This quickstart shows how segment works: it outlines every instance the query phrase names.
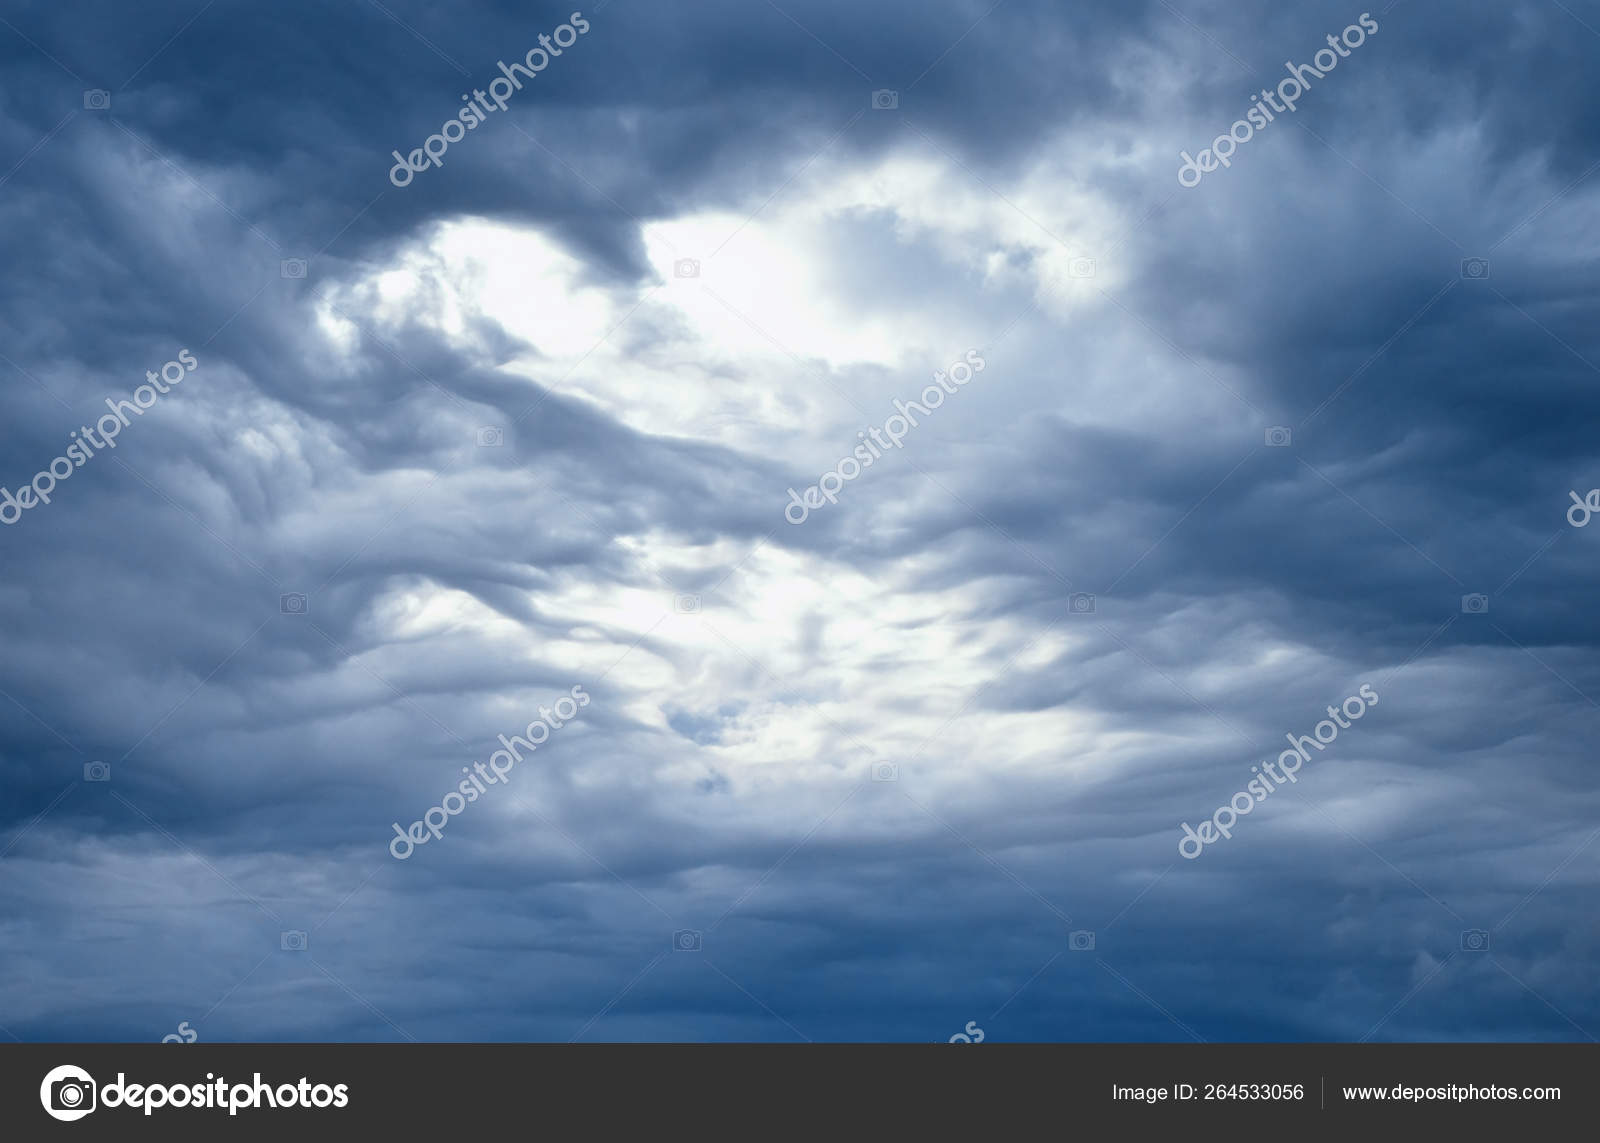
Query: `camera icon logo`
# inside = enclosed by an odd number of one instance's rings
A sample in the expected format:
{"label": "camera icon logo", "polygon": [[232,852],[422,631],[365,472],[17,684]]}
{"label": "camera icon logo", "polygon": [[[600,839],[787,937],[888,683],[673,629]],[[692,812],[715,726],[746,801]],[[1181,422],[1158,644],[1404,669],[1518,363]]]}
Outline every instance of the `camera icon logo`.
{"label": "camera icon logo", "polygon": [[871,93],[870,105],[872,109],[881,111],[886,110],[896,110],[899,106],[899,92],[887,89],[879,89]]}
{"label": "camera icon logo", "polygon": [[1096,947],[1096,935],[1094,931],[1082,930],[1069,932],[1069,947],[1071,951],[1093,951]]}
{"label": "camera icon logo", "polygon": [[690,594],[680,593],[674,596],[674,610],[681,614],[698,614],[701,609],[701,596],[697,594]]}
{"label": "camera icon logo", "polygon": [[1479,614],[1486,613],[1489,609],[1489,600],[1487,596],[1480,593],[1475,593],[1462,596],[1461,609],[1464,614]]}
{"label": "camera icon logo", "polygon": [[308,950],[308,936],[305,931],[291,930],[281,932],[281,951],[304,952]]}
{"label": "camera icon logo", "polygon": [[85,782],[106,782],[111,780],[111,765],[103,761],[92,761],[84,764],[83,772]]}
{"label": "camera icon logo", "polygon": [[1471,280],[1483,280],[1490,278],[1490,264],[1489,260],[1477,257],[1462,259],[1460,275],[1462,279]]}
{"label": "camera icon logo", "polygon": [[1265,445],[1269,447],[1286,447],[1292,445],[1292,429],[1286,426],[1273,426],[1266,429],[1265,434]]}
{"label": "camera icon logo", "polygon": [[898,766],[896,762],[880,761],[872,764],[870,771],[870,779],[875,782],[894,782],[898,780]]}
{"label": "camera icon logo", "polygon": [[298,258],[283,259],[280,264],[280,274],[283,279],[304,279],[307,275],[308,264],[307,260]]}
{"label": "camera icon logo", "polygon": [[103,89],[87,89],[83,95],[83,105],[86,110],[109,110],[111,105],[111,94]]}
{"label": "camera icon logo", "polygon": [[97,1105],[97,1085],[92,1076],[81,1068],[64,1064],[49,1071],[41,1083],[40,1096],[44,1110],[54,1119],[69,1122],[78,1120],[94,1111]]}
{"label": "camera icon logo", "polygon": [[477,435],[477,444],[481,447],[500,447],[504,445],[505,436],[502,428],[491,426],[479,428]]}
{"label": "camera icon logo", "polygon": [[1070,278],[1081,279],[1092,278],[1096,276],[1097,264],[1095,259],[1084,257],[1075,257],[1068,262],[1068,273]]}
{"label": "camera icon logo", "polygon": [[700,277],[700,263],[698,259],[683,258],[674,262],[674,276],[679,279],[691,279]]}
{"label": "camera icon logo", "polygon": [[1460,947],[1463,952],[1483,952],[1488,951],[1490,944],[1490,934],[1487,930],[1472,929],[1461,932]]}
{"label": "camera icon logo", "polygon": [[1096,596],[1090,593],[1077,592],[1069,595],[1068,600],[1069,613],[1076,614],[1093,614],[1096,610]]}
{"label": "camera icon logo", "polygon": [[308,597],[303,593],[288,593],[280,596],[280,611],[284,614],[298,615],[307,613],[308,607]]}
{"label": "camera icon logo", "polygon": [[702,951],[703,940],[701,932],[696,930],[678,930],[673,935],[673,950],[680,952],[698,952]]}

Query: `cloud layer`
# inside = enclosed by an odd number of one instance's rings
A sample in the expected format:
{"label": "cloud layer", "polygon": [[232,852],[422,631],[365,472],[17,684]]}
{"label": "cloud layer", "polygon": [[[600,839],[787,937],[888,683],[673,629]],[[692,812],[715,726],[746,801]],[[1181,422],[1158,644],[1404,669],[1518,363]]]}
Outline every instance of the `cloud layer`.
{"label": "cloud layer", "polygon": [[[1589,758],[1599,687],[1589,531],[1564,514],[1599,479],[1593,53],[1600,20],[1541,0],[1371,12],[1381,30],[1223,168],[1186,190],[1177,168],[1361,13],[1336,5],[837,3],[650,5],[614,0],[587,11],[583,40],[403,190],[387,170],[570,12],[499,4],[218,7],[17,4],[0,24],[0,251],[14,271],[0,286],[0,484],[15,493],[181,349],[197,368],[1,535],[0,1030],[20,1040],[157,1040],[186,1019],[204,1040],[945,1040],[975,1018],[990,1040],[1594,1039],[1598,796]],[[1195,861],[1180,838],[1364,683],[1382,700]],[[403,863],[387,844],[577,684],[594,700]],[[851,456],[859,470],[796,526],[783,507]],[[936,379],[973,352],[985,365],[961,386]],[[904,415],[901,445],[869,448],[870,432]]]}

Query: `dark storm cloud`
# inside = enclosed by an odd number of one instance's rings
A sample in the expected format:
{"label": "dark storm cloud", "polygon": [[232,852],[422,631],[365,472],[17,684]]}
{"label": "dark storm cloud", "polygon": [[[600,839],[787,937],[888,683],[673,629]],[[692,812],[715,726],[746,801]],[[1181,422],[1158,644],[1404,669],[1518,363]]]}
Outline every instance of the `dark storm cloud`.
{"label": "dark storm cloud", "polygon": [[[13,5],[0,34],[8,81],[0,116],[5,415],[0,482],[15,489],[65,447],[66,435],[187,345],[201,368],[107,453],[5,534],[0,709],[6,979],[0,1023],[24,1039],[152,1039],[201,1014],[206,1039],[690,1038],[943,1039],[975,1017],[997,1039],[1579,1038],[1600,1022],[1589,964],[1600,936],[1570,923],[1594,880],[1594,790],[1583,766],[1597,691],[1585,553],[1592,533],[1566,528],[1567,489],[1595,485],[1591,220],[1589,36],[1555,5],[1400,5],[1296,115],[1351,161],[1284,121],[1193,191],[1176,186],[1177,149],[1203,146],[1282,72],[1359,14],[1349,7],[984,4],[641,5],[614,0],[575,49],[406,190],[388,185],[388,166],[571,9],[549,5],[258,7]],[[547,225],[628,305],[651,284],[639,222],[721,207],[747,217],[820,151],[861,165],[906,146],[908,121],[992,186],[1008,187],[1055,130],[1137,160],[1074,172],[1143,224],[1105,262],[1126,276],[1086,309],[1028,319],[995,357],[1011,425],[973,389],[970,419],[935,421],[900,459],[798,530],[778,523],[792,463],[728,445],[654,435],[505,365],[531,347],[483,319],[455,340],[337,288],[390,263],[434,222],[470,213]],[[760,542],[894,584],[913,601],[972,588],[947,614],[882,617],[905,640],[946,628],[982,671],[910,739],[872,720],[935,708],[907,658],[881,650],[882,707],[851,711],[828,659],[853,638],[831,607],[762,599],[767,630],[805,633],[789,658],[730,635]],[[596,697],[581,719],[406,864],[384,853],[388,821],[411,822],[537,707],[581,680]],[[1385,702],[1198,863],[1177,856],[1178,821],[1199,821],[1360,682],[1377,682]],[[852,217],[830,251],[858,311],[1023,310],[1023,295],[978,299]],[[1195,400],[1142,426],[1054,400],[1065,364]],[[518,625],[492,634],[451,613],[424,636],[396,634],[395,598],[443,587]],[[766,776],[721,754],[797,711],[810,777],[774,807],[762,784],[796,767],[778,730]],[[682,590],[704,592],[708,652],[650,626]],[[562,612],[582,588],[652,600],[636,625]],[[619,542],[658,534],[732,552],[662,567]],[[342,360],[316,325],[317,301],[335,297],[360,328]],[[674,336],[644,312],[616,340],[635,352]],[[1501,969],[1459,950],[1461,930],[1494,929]],[[1170,105],[1125,81],[1136,61],[1174,86]],[[623,655],[662,673],[653,687],[606,669]],[[278,947],[285,929],[307,929],[317,966]],[[873,87],[901,91],[900,119],[867,109]],[[895,758],[903,786],[866,779],[871,758]],[[702,955],[669,951],[677,928],[705,932]],[[503,449],[474,447],[479,426],[510,425]],[[82,107],[84,87],[112,89],[110,114]],[[1099,593],[1094,614],[1067,613],[1068,591]],[[1487,281],[1461,280],[1462,258],[1489,257]],[[81,781],[88,759],[113,763],[111,783]],[[286,592],[310,593],[308,615],[279,613]],[[280,277],[280,260],[306,257],[309,280]],[[1460,596],[1482,591],[1491,611],[1463,615]]]}

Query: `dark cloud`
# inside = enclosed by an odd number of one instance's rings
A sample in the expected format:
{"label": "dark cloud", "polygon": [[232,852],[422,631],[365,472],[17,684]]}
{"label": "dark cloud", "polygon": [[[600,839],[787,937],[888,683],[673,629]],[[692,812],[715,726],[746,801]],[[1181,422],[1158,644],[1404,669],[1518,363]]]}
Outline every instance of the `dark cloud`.
{"label": "dark cloud", "polygon": [[[1203,148],[1270,82],[1359,15],[1343,6],[980,3],[648,6],[617,0],[571,51],[404,190],[387,169],[571,9],[549,5],[12,6],[1,26],[2,484],[15,492],[182,347],[199,367],[16,524],[0,527],[0,872],[0,1027],[25,1040],[154,1040],[189,1019],[206,1039],[945,1039],[975,1019],[993,1040],[1583,1039],[1596,1029],[1592,738],[1597,672],[1587,530],[1568,525],[1569,491],[1596,486],[1591,29],[1556,4],[1395,5],[1372,40],[1194,190],[1177,186],[1178,150]],[[782,508],[971,346],[988,367],[798,528]],[[1194,862],[1177,841],[1363,683],[1382,701]],[[403,862],[389,856],[390,822],[407,826],[577,684],[594,701]],[[1492,933],[1492,956],[1462,948],[1475,929]]]}

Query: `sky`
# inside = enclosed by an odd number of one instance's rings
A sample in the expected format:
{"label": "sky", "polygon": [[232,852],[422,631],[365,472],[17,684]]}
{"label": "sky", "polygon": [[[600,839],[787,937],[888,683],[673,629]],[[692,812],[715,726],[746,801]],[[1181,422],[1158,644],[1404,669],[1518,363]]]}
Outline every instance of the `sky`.
{"label": "sky", "polygon": [[1184,0],[803,0],[547,3],[7,1],[0,27],[0,1035],[22,1041],[1590,1041],[1600,1034],[1600,797],[1592,752],[1600,686],[1594,587],[1600,216],[1600,5],[1591,0],[1242,4]]}

